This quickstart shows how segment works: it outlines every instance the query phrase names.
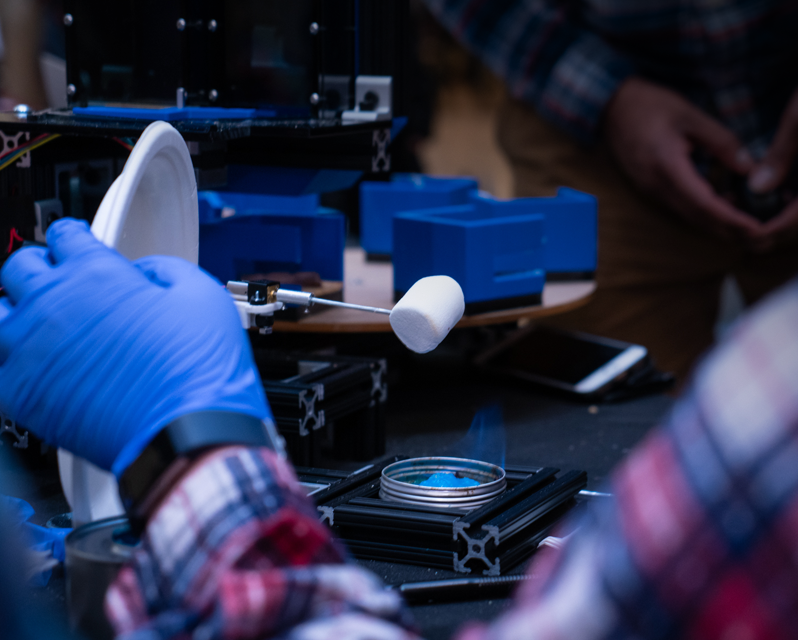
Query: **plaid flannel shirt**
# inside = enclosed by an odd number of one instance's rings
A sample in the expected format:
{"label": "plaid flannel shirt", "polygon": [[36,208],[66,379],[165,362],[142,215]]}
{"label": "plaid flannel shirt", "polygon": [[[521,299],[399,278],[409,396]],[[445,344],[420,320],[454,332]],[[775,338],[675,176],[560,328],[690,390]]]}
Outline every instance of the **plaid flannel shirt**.
{"label": "plaid flannel shirt", "polygon": [[416,637],[409,631],[407,614],[396,594],[383,591],[377,577],[347,562],[346,552],[332,537],[288,465],[270,450],[229,447],[213,452],[181,479],[149,520],[142,543],[131,562],[122,569],[106,595],[106,612],[119,637],[129,640],[293,637],[291,638],[353,637],[351,629],[378,640],[403,640]]}
{"label": "plaid flannel shirt", "polygon": [[634,73],[677,90],[730,127],[757,154],[766,147],[791,92],[798,86],[798,4],[791,0],[659,0],[655,2],[628,0],[424,0],[437,19],[507,84],[512,95],[533,104],[541,115],[584,142],[595,137],[603,110],[621,82]]}
{"label": "plaid flannel shirt", "polygon": [[[531,565],[535,577],[516,593],[514,606],[492,625],[472,625],[461,632],[461,640],[683,638],[728,640],[794,638],[798,627],[798,284],[797,280],[754,310],[700,367],[688,394],[678,403],[663,426],[653,432],[615,471],[609,487],[616,499],[593,502],[561,550],[540,552]],[[107,593],[106,608],[121,637],[128,639],[187,637],[261,638],[279,636],[307,639],[389,640],[413,637],[404,610],[394,595],[383,591],[378,579],[348,563],[284,464],[267,451],[234,448],[220,451],[180,482],[149,523],[144,545]]]}

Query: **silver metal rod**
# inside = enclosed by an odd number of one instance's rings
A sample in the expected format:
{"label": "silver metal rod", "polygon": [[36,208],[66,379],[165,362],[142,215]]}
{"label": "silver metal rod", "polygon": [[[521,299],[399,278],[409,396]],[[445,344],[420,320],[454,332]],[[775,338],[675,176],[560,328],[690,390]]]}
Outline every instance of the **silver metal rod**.
{"label": "silver metal rod", "polygon": [[330,306],[345,308],[381,314],[390,315],[391,311],[387,309],[342,302],[312,296],[311,300],[311,304],[320,304]]}
{"label": "silver metal rod", "polygon": [[309,307],[313,305],[314,297],[312,293],[285,289],[278,289],[275,293],[275,299],[279,302],[290,304],[295,304],[299,306]]}
{"label": "silver metal rod", "polygon": [[585,497],[598,498],[614,498],[614,495],[611,493],[602,492],[586,490],[582,490],[578,492],[578,495]]}
{"label": "silver metal rod", "polygon": [[[390,315],[391,311],[386,309],[341,302],[317,297],[308,292],[297,291],[284,289],[278,289],[275,293],[275,299],[280,302],[308,307],[318,304],[357,310],[362,311]],[[230,288],[230,282],[227,287]]]}

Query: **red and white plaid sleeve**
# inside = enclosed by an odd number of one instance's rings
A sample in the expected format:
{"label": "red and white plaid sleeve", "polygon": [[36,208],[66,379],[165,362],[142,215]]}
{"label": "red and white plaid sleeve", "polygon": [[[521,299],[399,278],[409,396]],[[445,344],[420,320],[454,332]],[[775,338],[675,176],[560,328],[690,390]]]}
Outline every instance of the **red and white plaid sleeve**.
{"label": "red and white plaid sleeve", "polygon": [[149,520],[142,544],[108,590],[104,607],[119,639],[170,638],[261,638],[290,636],[300,638],[332,637],[332,633],[352,637],[350,629],[362,629],[368,637],[383,640],[404,640],[416,637],[409,629],[409,619],[398,595],[385,591],[377,577],[347,561],[346,552],[331,536],[288,465],[270,450],[229,447],[213,453],[183,477]]}

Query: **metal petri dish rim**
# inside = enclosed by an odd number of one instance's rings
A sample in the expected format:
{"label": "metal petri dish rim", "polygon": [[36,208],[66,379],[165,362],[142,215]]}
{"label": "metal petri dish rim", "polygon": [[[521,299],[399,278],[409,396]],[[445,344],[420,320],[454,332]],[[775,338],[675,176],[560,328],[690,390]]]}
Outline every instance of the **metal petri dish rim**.
{"label": "metal petri dish rim", "polygon": [[[399,461],[387,466],[382,470],[380,493],[382,499],[421,505],[470,509],[483,505],[501,494],[506,488],[506,480],[504,471],[501,467],[485,462],[471,459],[448,457],[423,457]],[[471,478],[481,484],[469,487],[427,487],[417,484],[437,472],[448,472]]]}

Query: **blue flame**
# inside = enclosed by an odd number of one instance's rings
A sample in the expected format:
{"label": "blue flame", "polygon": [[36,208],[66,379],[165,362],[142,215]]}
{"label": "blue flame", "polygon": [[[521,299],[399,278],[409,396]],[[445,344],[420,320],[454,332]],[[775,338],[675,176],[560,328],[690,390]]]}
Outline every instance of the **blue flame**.
{"label": "blue flame", "polygon": [[506,451],[506,435],[503,420],[503,414],[501,406],[497,404],[491,404],[480,409],[473,418],[470,429],[463,439],[452,448],[453,455],[487,462],[504,468]]}

